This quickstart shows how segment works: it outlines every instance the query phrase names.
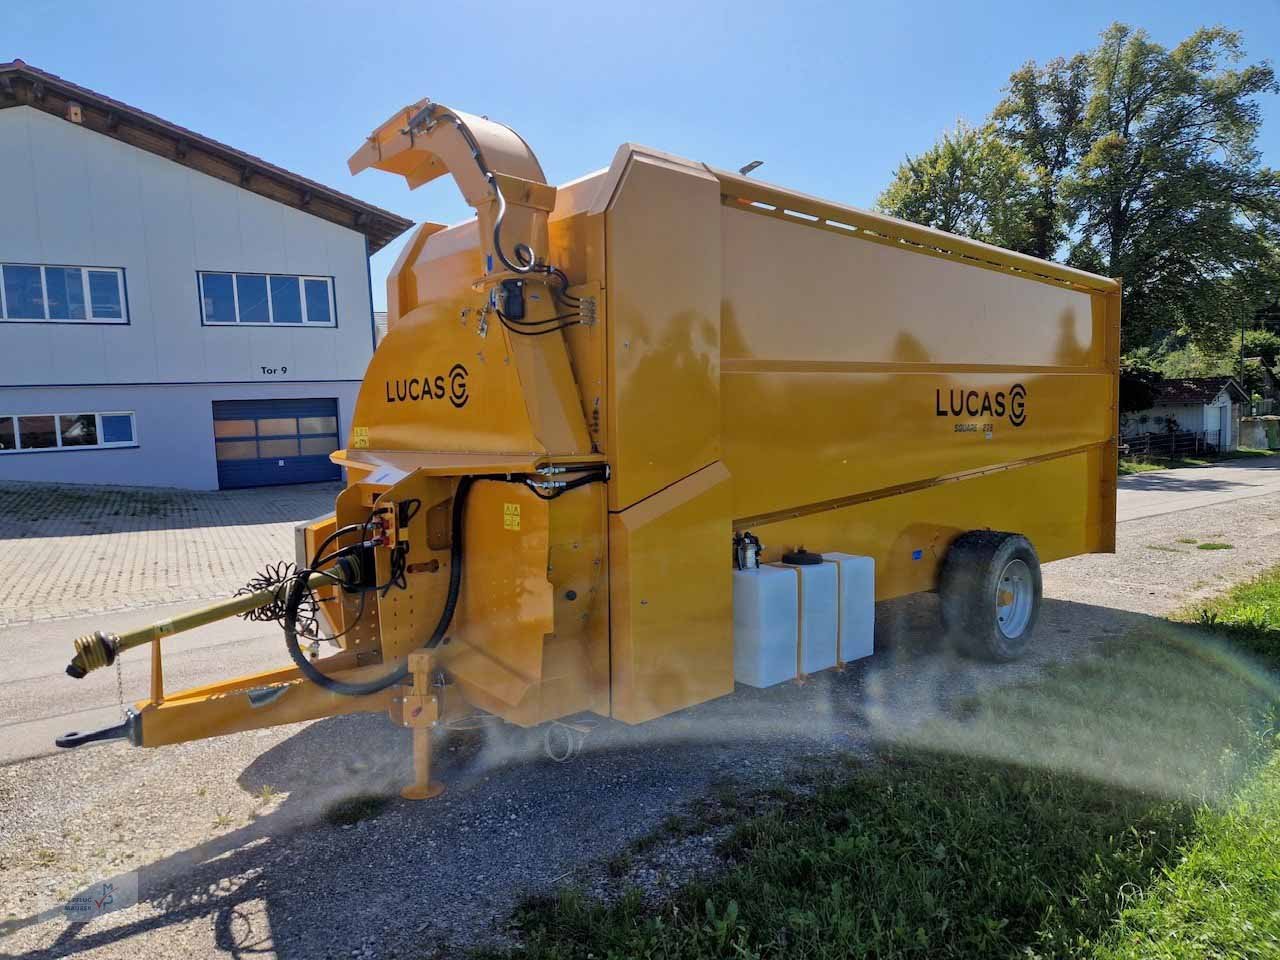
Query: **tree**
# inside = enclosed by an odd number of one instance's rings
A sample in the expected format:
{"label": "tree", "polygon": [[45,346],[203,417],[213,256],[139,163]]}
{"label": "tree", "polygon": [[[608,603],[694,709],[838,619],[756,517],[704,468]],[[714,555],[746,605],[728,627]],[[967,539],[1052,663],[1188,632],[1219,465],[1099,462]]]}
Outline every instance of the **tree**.
{"label": "tree", "polygon": [[1089,96],[1089,59],[1079,53],[1070,59],[1056,58],[1040,68],[1031,60],[1011,75],[1005,97],[995,108],[992,116],[1003,139],[1020,150],[1031,166],[1030,174],[1036,199],[1029,226],[1030,234],[1026,252],[1045,259],[1053,258],[1067,237],[1065,211],[1060,200],[1061,183],[1085,146],[1082,123]]}
{"label": "tree", "polygon": [[1247,358],[1258,357],[1269,370],[1273,370],[1280,355],[1280,336],[1270,331],[1254,329],[1246,331],[1243,348],[1243,355]]}
{"label": "tree", "polygon": [[992,124],[976,128],[961,123],[918,157],[907,157],[896,172],[894,179],[878,200],[878,207],[886,213],[922,224],[1013,249],[1024,250],[1029,246],[1035,200],[1025,158],[1013,147],[1001,140]]}
{"label": "tree", "polygon": [[1226,357],[1242,324],[1280,293],[1280,173],[1261,165],[1256,143],[1261,119],[1258,97],[1280,91],[1272,68],[1266,63],[1245,64],[1240,34],[1221,28],[1202,28],[1171,49],[1155,43],[1142,31],[1117,23],[1103,33],[1095,50],[1039,65],[1029,61],[1013,73],[988,125],[947,134],[920,157],[906,160],[879,201],[881,208],[903,217],[1046,258],[1065,256],[1073,266],[1124,279],[1123,348],[1195,346],[1204,357]]}
{"label": "tree", "polygon": [[1161,372],[1152,361],[1148,350],[1143,349],[1122,357],[1121,364],[1119,390],[1119,410],[1121,414],[1133,413],[1149,409],[1155,405],[1156,387],[1162,379]]}
{"label": "tree", "polygon": [[[1246,338],[1243,366],[1240,361],[1238,340],[1230,351],[1208,353],[1193,344],[1169,352],[1158,363],[1163,376],[1171,378],[1227,376],[1235,377],[1250,394],[1260,392],[1264,385],[1264,366],[1270,369],[1272,365],[1259,358],[1273,346],[1265,338],[1254,338],[1252,348],[1248,334]],[[1251,352],[1255,346],[1262,352]]]}
{"label": "tree", "polygon": [[1071,260],[1125,279],[1125,344],[1151,343],[1178,331],[1208,347],[1222,349],[1242,316],[1254,308],[1230,280],[1268,257],[1267,240],[1280,229],[1280,175],[1260,166],[1255,143],[1261,118],[1255,96],[1278,90],[1273,72],[1265,63],[1234,67],[1243,58],[1240,35],[1221,28],[1200,29],[1170,51],[1151,41],[1144,32],[1117,23],[1107,30],[1089,61],[1091,94],[1081,124],[1087,147],[1071,174],[1062,181],[1062,194],[1079,231]]}

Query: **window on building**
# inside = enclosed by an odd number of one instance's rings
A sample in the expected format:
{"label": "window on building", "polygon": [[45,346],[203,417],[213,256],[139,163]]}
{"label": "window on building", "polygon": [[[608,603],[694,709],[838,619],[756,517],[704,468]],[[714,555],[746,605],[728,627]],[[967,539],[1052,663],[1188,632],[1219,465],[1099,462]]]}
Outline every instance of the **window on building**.
{"label": "window on building", "polygon": [[0,263],[0,320],[14,322],[127,323],[124,271],[119,268],[18,264]]}
{"label": "window on building", "polygon": [[334,326],[333,281],[328,277],[222,272],[199,272],[198,276],[203,324],[208,325],[263,325]]}
{"label": "window on building", "polygon": [[107,413],[42,414],[0,415],[0,454],[27,451],[65,449],[94,449],[137,445],[133,412],[111,412]]}

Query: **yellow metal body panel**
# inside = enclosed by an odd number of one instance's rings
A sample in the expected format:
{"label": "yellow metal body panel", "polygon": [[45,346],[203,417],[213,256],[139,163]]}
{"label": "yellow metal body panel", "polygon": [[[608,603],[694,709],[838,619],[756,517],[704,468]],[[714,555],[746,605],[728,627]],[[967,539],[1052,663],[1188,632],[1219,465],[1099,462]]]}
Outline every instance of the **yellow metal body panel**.
{"label": "yellow metal body panel", "polygon": [[469,496],[465,524],[465,578],[455,623],[456,638],[444,661],[454,680],[476,695],[513,707],[521,703],[531,687],[541,682],[545,639],[554,632],[554,601],[548,573],[551,504],[523,485],[494,481],[476,482]]}
{"label": "yellow metal body panel", "polygon": [[583,486],[547,502],[523,485],[481,480],[473,488],[467,510],[465,580],[452,643],[439,658],[468,700],[513,722],[528,725],[587,710],[608,711],[608,589],[604,524],[604,497],[599,485]]}
{"label": "yellow metal body panel", "polygon": [[[982,267],[966,259],[840,229],[826,229],[812,218],[829,212],[792,197],[789,208],[751,206],[728,194],[721,211],[725,264],[722,373],[724,462],[734,477],[734,524],[763,538],[766,561],[795,546],[869,554],[877,558],[878,597],[885,598],[934,586],[938,561],[950,539],[963,530],[988,527],[1026,534],[1046,558],[1110,547],[1114,522],[1114,481],[1104,477],[1106,459],[1115,464],[1118,294],[1065,281]],[[1033,477],[1052,477],[1054,496],[1047,504]],[[997,480],[976,480],[993,471],[1008,471]]]}
{"label": "yellow metal body panel", "polygon": [[753,524],[750,528],[765,544],[767,555],[774,556],[797,544],[819,551],[853,550],[876,559],[876,599],[883,600],[936,588],[939,569],[951,540],[961,532],[976,529],[1010,530],[1028,535],[1043,562],[1090,552],[1104,552],[1108,545],[1101,535],[1103,508],[1097,496],[1099,472],[1105,457],[1101,448],[1092,447],[1066,456],[952,479],[939,478],[930,484],[881,493],[877,497],[794,517]]}
{"label": "yellow metal body panel", "polygon": [[606,215],[609,380],[608,449],[615,472],[609,487],[610,510],[622,510],[720,458],[720,305],[722,286],[719,184],[704,168],[637,153],[626,165]]}
{"label": "yellow metal body panel", "polygon": [[609,404],[608,384],[607,299],[603,285],[606,277],[604,215],[590,212],[590,205],[599,191],[603,175],[595,174],[559,188],[557,192],[557,205],[549,220],[549,258],[575,283],[574,294],[594,299],[597,322],[587,325],[574,325],[563,332],[593,450],[602,451],[609,445],[605,434]]}
{"label": "yellow metal body panel", "polygon": [[612,716],[635,724],[733,691],[732,617],[729,514],[733,481],[724,466],[716,462],[627,510],[610,515]]}

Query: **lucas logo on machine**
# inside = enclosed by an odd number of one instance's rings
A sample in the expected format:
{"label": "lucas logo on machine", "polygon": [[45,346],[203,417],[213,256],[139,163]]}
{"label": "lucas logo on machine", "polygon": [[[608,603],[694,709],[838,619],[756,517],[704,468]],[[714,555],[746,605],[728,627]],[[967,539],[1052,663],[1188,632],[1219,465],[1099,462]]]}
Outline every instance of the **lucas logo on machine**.
{"label": "lucas logo on machine", "polygon": [[1013,427],[1021,427],[1026,421],[1026,404],[1027,392],[1024,384],[1016,383],[1008,390],[949,389],[945,398],[941,389],[935,390],[935,411],[937,416],[1007,417]]}
{"label": "lucas logo on machine", "polygon": [[465,407],[469,399],[468,370],[460,363],[455,363],[449,370],[447,375],[427,376],[389,380],[385,382],[385,397],[387,403],[443,399],[447,398],[455,408]]}

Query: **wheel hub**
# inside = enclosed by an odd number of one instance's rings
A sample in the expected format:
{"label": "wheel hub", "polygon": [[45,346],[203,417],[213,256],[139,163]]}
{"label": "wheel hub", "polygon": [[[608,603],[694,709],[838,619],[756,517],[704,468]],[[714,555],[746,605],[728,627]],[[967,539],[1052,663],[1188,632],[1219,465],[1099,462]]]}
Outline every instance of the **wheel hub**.
{"label": "wheel hub", "polygon": [[995,590],[997,625],[1002,635],[1009,639],[1017,639],[1023,635],[1030,621],[1034,603],[1034,591],[1030,568],[1023,560],[1013,559],[1005,566],[1000,575]]}

